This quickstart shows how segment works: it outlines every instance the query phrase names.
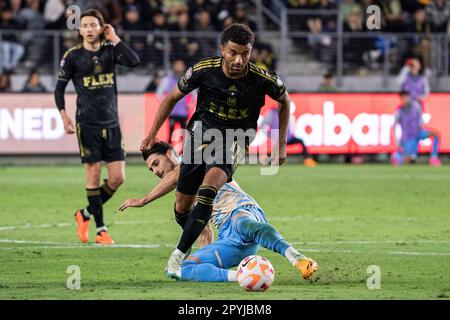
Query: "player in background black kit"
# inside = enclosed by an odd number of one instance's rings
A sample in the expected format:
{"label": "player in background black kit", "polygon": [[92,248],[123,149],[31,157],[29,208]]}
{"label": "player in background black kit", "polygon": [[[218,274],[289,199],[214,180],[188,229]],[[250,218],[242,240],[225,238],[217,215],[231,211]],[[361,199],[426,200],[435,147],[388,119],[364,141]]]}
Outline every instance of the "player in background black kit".
{"label": "player in background black kit", "polygon": [[[112,26],[104,23],[102,15],[97,10],[89,9],[81,15],[79,31],[82,43],[68,50],[62,57],[55,92],[56,105],[60,112],[64,125],[65,132],[72,135],[76,132],[82,161],[86,170],[86,188],[88,203],[88,207],[76,211],[75,216],[78,227],[78,236],[81,242],[88,243],[90,215],[94,216],[97,229],[96,243],[103,244],[113,244],[114,242],[109,235],[103,221],[103,204],[110,199],[125,179],[125,152],[123,148],[117,108],[117,92],[115,70],[116,64],[132,67],[139,65],[139,58],[116,34]],[[77,95],[76,126],[65,110],[64,92],[67,84],[72,79]],[[100,186],[101,170],[101,160],[107,163],[108,177]]]}
{"label": "player in background black kit", "polygon": [[[264,106],[266,94],[277,101],[279,106],[279,139],[277,163],[282,165],[286,158],[286,139],[290,100],[283,82],[275,73],[263,70],[249,61],[254,39],[252,31],[244,24],[233,24],[222,31],[221,44],[221,57],[206,58],[193,65],[178,82],[178,86],[162,101],[151,130],[141,143],[141,151],[150,148],[156,141],[157,132],[169,115],[177,102],[185,95],[198,88],[198,96],[196,110],[188,126],[187,140],[184,145],[183,156],[177,188],[175,210],[175,219],[183,229],[179,244],[170,257],[166,269],[166,275],[177,278],[182,260],[204,228],[212,213],[212,205],[218,190],[228,181],[230,181],[239,159],[251,141],[236,148],[229,136],[225,135],[227,129],[241,130],[256,129],[260,110]],[[225,138],[219,140],[208,138],[203,133],[210,128],[221,132]],[[205,156],[208,146],[215,146],[219,144],[220,148],[207,161]],[[200,148],[195,147],[196,141]],[[200,144],[196,140],[199,136]]]}

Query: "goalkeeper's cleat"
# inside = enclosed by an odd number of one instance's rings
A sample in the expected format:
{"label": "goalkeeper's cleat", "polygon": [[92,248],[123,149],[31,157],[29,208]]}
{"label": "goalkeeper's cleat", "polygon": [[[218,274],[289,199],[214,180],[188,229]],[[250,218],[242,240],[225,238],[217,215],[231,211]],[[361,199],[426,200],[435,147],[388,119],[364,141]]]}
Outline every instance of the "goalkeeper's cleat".
{"label": "goalkeeper's cleat", "polygon": [[108,232],[103,230],[98,235],[97,233],[96,239],[96,243],[98,244],[109,245],[114,244],[114,242],[109,235]]}
{"label": "goalkeeper's cleat", "polygon": [[184,253],[177,249],[175,249],[172,253],[168,261],[165,271],[166,276],[171,278],[180,279],[181,277],[181,263],[183,259],[184,259],[186,255]]}
{"label": "goalkeeper's cleat", "polygon": [[305,159],[304,162],[304,166],[307,167],[315,167],[317,164],[317,162],[311,158],[310,159],[309,157]]}
{"label": "goalkeeper's cleat", "polygon": [[75,219],[77,223],[77,232],[79,240],[84,243],[87,243],[89,238],[89,224],[90,220],[88,219],[83,218],[83,214],[81,210],[77,210],[75,214]]}
{"label": "goalkeeper's cleat", "polygon": [[311,258],[303,257],[299,257],[298,259],[294,260],[293,264],[298,271],[302,274],[303,279],[308,279],[317,271],[318,267],[317,263],[313,260]]}

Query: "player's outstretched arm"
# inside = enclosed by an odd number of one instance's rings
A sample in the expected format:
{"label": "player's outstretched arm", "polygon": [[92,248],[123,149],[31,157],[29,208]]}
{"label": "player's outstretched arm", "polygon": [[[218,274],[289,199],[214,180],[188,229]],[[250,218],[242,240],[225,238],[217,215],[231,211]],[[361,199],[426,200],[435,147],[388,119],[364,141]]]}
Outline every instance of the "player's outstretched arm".
{"label": "player's outstretched arm", "polygon": [[287,137],[287,133],[289,121],[290,99],[287,90],[279,99],[277,99],[278,103],[279,121],[279,164],[282,165],[285,161],[287,157],[286,146]]}
{"label": "player's outstretched arm", "polygon": [[114,48],[114,52],[115,62],[127,67],[135,67],[139,64],[140,60],[137,54],[126,44],[117,36],[114,29],[109,23],[104,26],[104,35],[106,40],[111,42],[115,45]]}
{"label": "player's outstretched arm", "polygon": [[161,127],[172,111],[175,105],[185,94],[178,89],[176,86],[173,91],[166,97],[163,100],[158,110],[152,127],[148,134],[141,143],[140,150],[142,151],[151,147],[155,142],[157,133]]}
{"label": "player's outstretched arm", "polygon": [[149,203],[164,196],[172,191],[176,188],[177,183],[179,174],[180,166],[178,165],[170,172],[165,175],[159,182],[144,198],[135,199],[129,199],[122,203],[122,205],[117,210],[122,211],[129,207],[140,207],[144,206]]}

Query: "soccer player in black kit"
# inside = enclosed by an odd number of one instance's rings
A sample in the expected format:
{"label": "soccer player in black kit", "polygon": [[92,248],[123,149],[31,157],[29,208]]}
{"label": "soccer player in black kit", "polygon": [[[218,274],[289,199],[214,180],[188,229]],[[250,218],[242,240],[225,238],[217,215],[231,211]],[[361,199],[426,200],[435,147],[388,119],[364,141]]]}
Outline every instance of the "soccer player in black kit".
{"label": "soccer player in black kit", "polygon": [[[88,203],[88,207],[76,211],[75,216],[78,228],[77,232],[80,241],[84,243],[88,242],[90,215],[94,216],[97,229],[96,243],[103,244],[114,244],[103,221],[103,204],[110,199],[125,179],[125,152],[123,148],[117,108],[117,92],[115,72],[116,64],[132,67],[139,65],[139,58],[116,34],[112,26],[104,23],[102,15],[97,10],[91,9],[81,14],[79,32],[82,43],[68,50],[62,57],[55,92],[56,105],[60,112],[64,125],[65,132],[70,135],[76,132],[82,161],[86,170],[86,188]],[[72,79],[77,95],[76,126],[65,110],[64,92],[67,84]],[[100,186],[101,170],[101,160],[107,163],[108,177]]]}
{"label": "soccer player in black kit", "polygon": [[[219,189],[231,178],[242,153],[254,137],[249,136],[245,145],[230,143],[228,134],[221,140],[215,136],[214,140],[205,134],[212,129],[217,130],[225,134],[227,129],[246,131],[250,129],[256,130],[260,109],[264,106],[266,94],[279,103],[279,139],[277,164],[283,164],[286,158],[286,139],[290,100],[284,84],[276,74],[259,68],[249,61],[254,39],[252,31],[244,24],[232,24],[223,31],[221,37],[221,57],[206,58],[193,65],[178,82],[178,86],[162,101],[151,130],[141,143],[141,150],[150,148],[156,141],[157,133],[178,100],[193,90],[199,88],[196,110],[188,125],[188,132],[183,151],[183,156],[177,188],[175,208],[175,220],[184,229],[178,245],[171,255],[166,268],[166,276],[178,278],[180,273],[180,264],[206,225],[211,215],[213,201]],[[209,153],[210,157],[206,161],[205,154],[209,145],[222,146],[218,151]]]}

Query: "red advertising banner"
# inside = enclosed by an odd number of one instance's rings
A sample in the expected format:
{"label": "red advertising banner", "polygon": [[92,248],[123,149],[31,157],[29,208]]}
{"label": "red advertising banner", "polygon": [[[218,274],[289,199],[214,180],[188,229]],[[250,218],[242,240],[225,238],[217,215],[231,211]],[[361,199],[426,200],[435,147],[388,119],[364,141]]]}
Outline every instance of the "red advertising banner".
{"label": "red advertising banner", "polygon": [[[310,153],[381,153],[393,151],[395,147],[392,127],[394,119],[393,115],[400,102],[398,94],[291,94],[292,111],[293,134],[305,141]],[[0,94],[0,154],[78,154],[78,146],[75,135],[65,135],[58,111],[54,105],[54,94]],[[119,94],[119,114],[124,141],[127,153],[138,153],[141,140],[148,131],[154,120],[160,102],[156,94]],[[425,126],[439,131],[441,135],[441,152],[450,153],[450,115],[447,104],[450,99],[450,93],[433,93],[425,102],[424,120]],[[255,153],[256,148],[266,145],[269,139],[260,130],[250,150]],[[69,114],[74,118],[76,94],[66,94],[66,104]],[[158,135],[159,139],[167,141],[169,136],[168,122],[161,129]],[[276,102],[267,97],[266,105],[261,112],[261,118],[271,108],[276,107]],[[288,145],[289,154],[299,153],[302,148],[298,145]],[[430,141],[424,140],[421,144],[421,152],[428,152],[430,148]]]}
{"label": "red advertising banner", "polygon": [[[65,134],[62,121],[60,117],[59,112],[55,106],[53,94],[0,94],[0,154],[75,154],[79,153],[77,140],[75,134],[69,135]],[[144,96],[140,94],[119,95],[118,101],[121,126],[126,152],[138,152],[140,143],[142,139],[144,130]],[[65,94],[67,112],[75,122],[76,94]]]}
{"label": "red advertising banner", "polygon": [[[395,149],[395,143],[393,131],[394,114],[400,103],[400,97],[396,94],[355,94],[290,94],[295,111],[292,116],[295,117],[295,136],[303,139],[310,153],[379,153],[390,152]],[[450,94],[433,93],[429,96],[425,102],[423,118],[425,127],[433,128],[439,131],[441,135],[441,152],[450,152],[450,115],[447,104],[450,98]],[[430,151],[431,143],[428,139],[421,142],[420,151],[425,152]],[[288,152],[298,152],[300,146],[288,146]],[[265,110],[277,104],[268,98]]]}

